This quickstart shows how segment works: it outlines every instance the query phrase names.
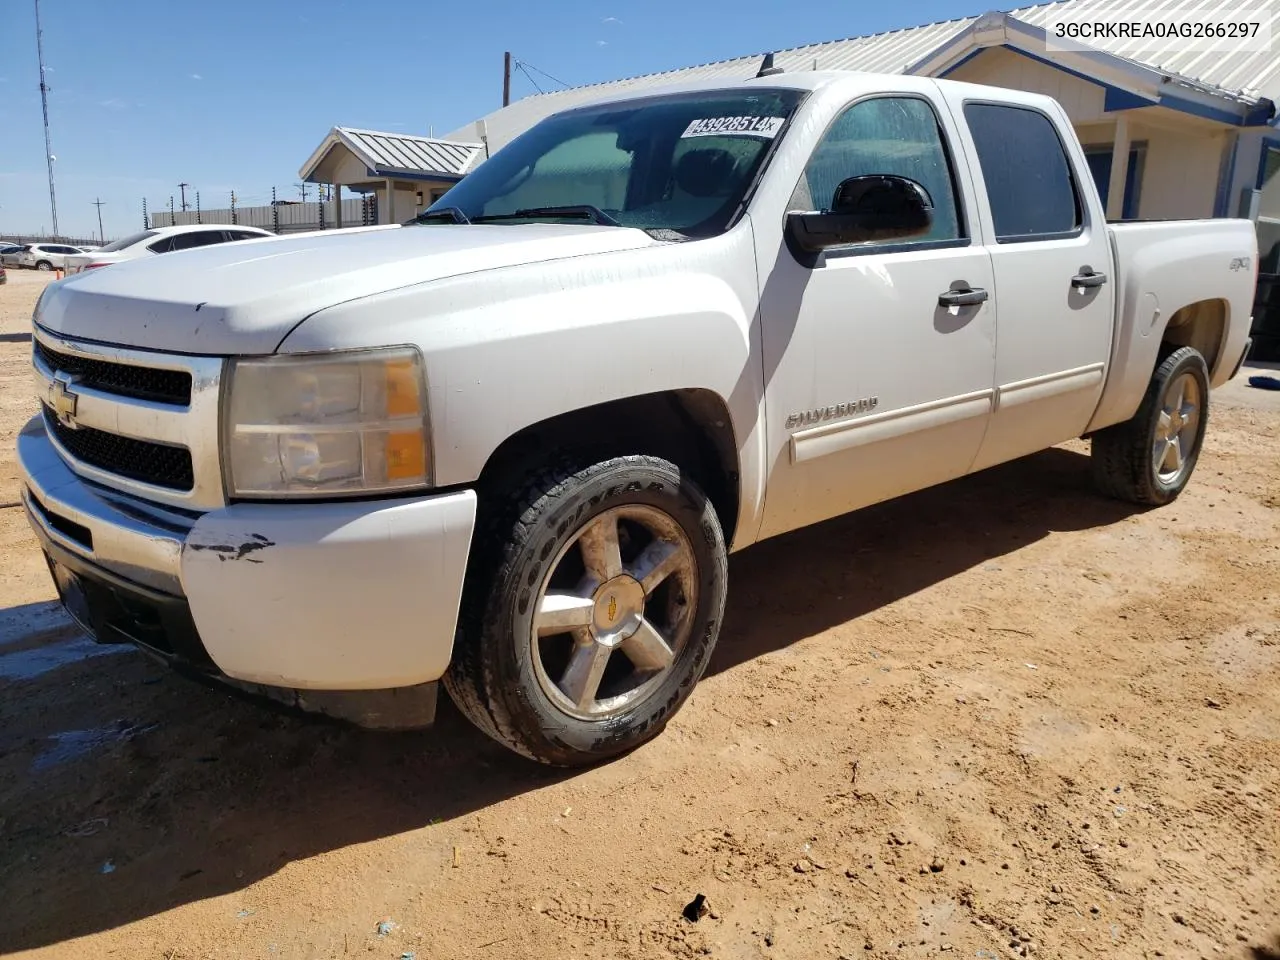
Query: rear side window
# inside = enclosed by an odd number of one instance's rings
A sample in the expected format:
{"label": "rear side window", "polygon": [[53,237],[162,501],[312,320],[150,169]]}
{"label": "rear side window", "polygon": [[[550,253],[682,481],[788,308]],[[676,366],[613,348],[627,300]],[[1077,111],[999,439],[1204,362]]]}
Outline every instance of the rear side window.
{"label": "rear side window", "polygon": [[224,242],[223,231],[196,231],[173,236],[172,251],[176,251]]}
{"label": "rear side window", "polygon": [[965,105],[965,115],[975,144],[993,215],[998,242],[1013,242],[1064,238],[1074,235],[1082,225],[1081,204],[1065,149],[1050,119],[1036,110],[1004,105],[972,103]]}

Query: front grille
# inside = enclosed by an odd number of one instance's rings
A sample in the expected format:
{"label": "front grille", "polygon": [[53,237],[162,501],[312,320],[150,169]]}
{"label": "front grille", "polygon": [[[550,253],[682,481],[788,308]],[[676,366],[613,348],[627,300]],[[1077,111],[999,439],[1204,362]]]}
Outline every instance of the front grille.
{"label": "front grille", "polygon": [[44,413],[46,427],[62,447],[78,460],[93,467],[139,482],[177,491],[189,491],[195,486],[191,453],[186,449],[129,438],[87,427],[72,428],[64,426],[46,406]]}
{"label": "front grille", "polygon": [[131,365],[73,355],[56,351],[37,340],[33,343],[35,353],[52,371],[64,373],[78,378],[83,385],[110,394],[180,406],[188,406],[191,400],[192,378],[188,372]]}

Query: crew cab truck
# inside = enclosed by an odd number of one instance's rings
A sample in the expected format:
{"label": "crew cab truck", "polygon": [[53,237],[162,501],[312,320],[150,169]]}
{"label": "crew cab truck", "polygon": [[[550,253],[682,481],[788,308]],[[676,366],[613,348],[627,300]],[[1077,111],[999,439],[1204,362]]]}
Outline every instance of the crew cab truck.
{"label": "crew cab truck", "polygon": [[620,754],[656,735],[693,690],[717,642],[727,599],[727,555],[763,539],[1085,436],[1104,493],[1149,506],[1171,502],[1190,480],[1205,435],[1210,391],[1236,373],[1246,349],[1257,252],[1251,224],[1233,219],[1108,225],[1065,111],[1045,96],[922,78],[814,71],[637,93],[556,114],[513,141],[402,229],[230,243],[81,274],[49,286],[34,311],[34,371],[42,409],[17,438],[26,509],[68,611],[102,642],[129,642],[194,672],[377,728],[428,724],[440,681],[464,713],[491,737],[538,761],[572,766]]}

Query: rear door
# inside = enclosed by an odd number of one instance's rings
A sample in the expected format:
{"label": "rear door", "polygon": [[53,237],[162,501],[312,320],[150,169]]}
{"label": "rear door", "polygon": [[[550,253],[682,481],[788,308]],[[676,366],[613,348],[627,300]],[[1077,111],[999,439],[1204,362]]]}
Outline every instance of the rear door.
{"label": "rear door", "polygon": [[963,134],[988,213],[986,219],[998,298],[995,374],[995,409],[973,469],[981,469],[1082,435],[1100,400],[1112,340],[1113,294],[1110,239],[1084,155],[1063,111],[1042,99],[987,101],[975,98],[971,89],[960,87],[946,91],[953,114],[962,120]]}

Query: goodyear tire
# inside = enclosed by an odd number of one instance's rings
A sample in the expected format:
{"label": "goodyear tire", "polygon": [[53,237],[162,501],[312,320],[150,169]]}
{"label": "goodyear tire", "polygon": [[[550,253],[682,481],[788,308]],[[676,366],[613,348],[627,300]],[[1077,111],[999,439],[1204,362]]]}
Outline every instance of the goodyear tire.
{"label": "goodyear tire", "polygon": [[1129,421],[1104,429],[1093,436],[1091,454],[1095,483],[1108,496],[1138,504],[1158,506],[1172,502],[1187,485],[1197,462],[1207,426],[1209,409],[1209,373],[1203,356],[1191,347],[1180,347],[1167,354],[1156,369],[1137,412]]}
{"label": "goodyear tire", "polygon": [[493,512],[485,530],[479,531],[454,657],[443,683],[462,712],[485,733],[527,757],[552,765],[579,766],[618,756],[656,736],[689,696],[707,666],[719,632],[726,598],[727,552],[717,515],[703,492],[672,463],[650,456],[623,456],[578,469],[568,465],[536,479]]}

